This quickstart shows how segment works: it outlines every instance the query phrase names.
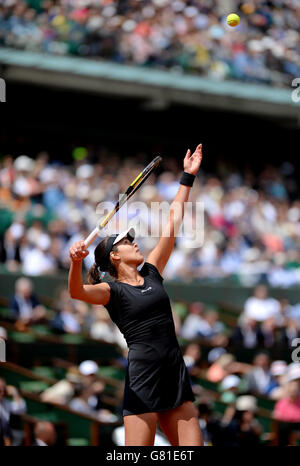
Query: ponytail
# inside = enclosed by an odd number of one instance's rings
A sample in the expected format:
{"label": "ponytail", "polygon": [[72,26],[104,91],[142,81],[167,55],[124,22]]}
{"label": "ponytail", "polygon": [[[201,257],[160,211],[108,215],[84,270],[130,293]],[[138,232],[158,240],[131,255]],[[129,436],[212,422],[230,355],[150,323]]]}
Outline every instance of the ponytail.
{"label": "ponytail", "polygon": [[102,282],[102,281],[100,277],[100,273],[98,267],[96,263],[94,263],[92,267],[89,269],[87,277],[87,283],[90,284],[94,285]]}
{"label": "ponytail", "polygon": [[[102,273],[99,269],[97,264],[101,263],[101,259],[102,259],[105,253],[106,244],[109,239],[108,235],[103,241],[98,244],[94,251],[95,261],[91,268],[88,270],[87,279],[87,284],[91,284],[94,285],[102,282],[102,277],[103,279]],[[109,260],[107,265],[104,270],[113,278],[113,282],[117,277],[117,271],[115,265]],[[112,250],[117,250],[117,246],[114,246]]]}

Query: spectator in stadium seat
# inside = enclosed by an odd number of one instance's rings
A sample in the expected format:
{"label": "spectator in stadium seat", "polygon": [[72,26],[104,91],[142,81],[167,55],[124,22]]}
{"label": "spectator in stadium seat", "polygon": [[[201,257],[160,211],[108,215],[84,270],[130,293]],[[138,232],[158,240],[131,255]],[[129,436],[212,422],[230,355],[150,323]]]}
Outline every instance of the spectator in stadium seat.
{"label": "spectator in stadium seat", "polygon": [[233,332],[230,338],[230,345],[234,348],[249,348],[251,349],[263,346],[263,335],[258,325],[256,320],[249,317],[245,317],[238,326],[234,328]]}
{"label": "spectator in stadium seat", "polygon": [[104,383],[100,381],[97,381],[88,386],[83,386],[75,392],[75,396],[69,403],[69,407],[75,411],[89,415],[95,417],[104,422],[114,422],[118,420],[117,416],[116,416],[109,410],[103,407],[101,400],[101,395],[105,387]]}
{"label": "spectator in stadium seat", "polygon": [[54,446],[56,442],[57,438],[56,430],[55,429],[54,425],[50,422],[42,421],[40,421],[35,424],[34,429],[34,433],[35,439],[32,445],[33,446]]}
{"label": "spectator in stadium seat", "polygon": [[244,318],[251,318],[259,322],[265,321],[268,317],[277,317],[280,313],[280,305],[279,301],[275,299],[268,296],[268,291],[266,285],[258,285],[255,289],[252,297],[249,297],[246,302],[244,308]]}
{"label": "spectator in stadium seat", "polygon": [[[26,412],[26,404],[24,400],[20,395],[18,391],[15,387],[10,385],[6,385],[6,381],[2,378],[0,378],[0,424],[1,428],[0,433],[0,442],[6,446],[13,445],[14,443],[14,436],[13,431],[11,427],[11,414],[17,415],[22,414]],[[12,401],[8,400],[7,397],[12,397]]]}
{"label": "spectator in stadium seat", "polygon": [[266,394],[271,383],[271,378],[270,363],[271,365],[270,356],[264,351],[260,351],[262,352],[257,353],[253,361],[253,369],[245,375],[245,379],[247,383],[248,391],[254,394],[266,395]]}
{"label": "spectator in stadium seat", "polygon": [[222,429],[222,441],[224,446],[258,446],[260,443],[260,437],[263,431],[262,427],[255,417],[257,409],[257,402],[254,396],[244,395],[238,397],[234,406],[230,405],[227,409],[224,415],[221,423]]}
{"label": "spectator in stadium seat", "polygon": [[33,285],[31,280],[27,278],[23,277],[15,281],[15,293],[10,300],[10,304],[11,314],[13,318],[25,324],[35,323],[43,320],[46,316],[46,310],[44,306],[40,304],[38,299],[33,291]]}
{"label": "spectator in stadium seat", "polygon": [[75,306],[71,299],[62,303],[61,303],[57,311],[55,318],[51,322],[51,326],[55,333],[58,333],[62,334],[66,333],[73,334],[77,334],[81,332],[81,326],[77,318],[75,310]]}
{"label": "spectator in stadium seat", "polygon": [[185,319],[181,328],[181,335],[183,339],[191,340],[197,337],[198,331],[198,327],[200,327],[202,323],[204,312],[204,307],[203,303],[199,302],[195,302],[190,304],[187,317]]}
{"label": "spectator in stadium seat", "polygon": [[1,237],[0,244],[0,261],[5,263],[7,269],[12,272],[17,271],[21,263],[20,244],[24,234],[25,230],[24,222],[20,221],[16,220],[6,231],[4,235],[3,242]]}
{"label": "spectator in stadium seat", "polygon": [[219,441],[220,433],[221,429],[220,428],[220,420],[218,416],[213,412],[213,408],[212,404],[209,399],[205,398],[200,398],[197,403],[199,422],[203,436],[205,446],[218,445]]}
{"label": "spectator in stadium seat", "polygon": [[227,375],[223,380],[221,384],[221,392],[222,390],[221,401],[222,401],[226,403],[232,403],[236,401],[237,395],[238,393],[241,380],[238,376],[234,375]]}
{"label": "spectator in stadium seat", "polygon": [[280,334],[279,336],[280,340],[280,344],[284,347],[291,347],[292,345],[293,340],[300,337],[300,328],[298,320],[294,318],[287,318],[285,324],[280,330]]}
{"label": "spectator in stadium seat", "polygon": [[264,348],[271,348],[276,344],[278,340],[276,330],[276,325],[274,317],[270,317],[261,323],[260,327],[261,333],[263,337],[263,344]]}
{"label": "spectator in stadium seat", "polygon": [[266,396],[270,397],[272,399],[276,400],[280,399],[284,396],[285,392],[286,384],[286,375],[288,366],[285,361],[278,360],[272,362],[270,369],[271,375],[271,381],[268,388],[266,392]]}
{"label": "spectator in stadium seat", "polygon": [[294,440],[299,439],[300,433],[300,363],[291,363],[287,369],[286,386],[283,392],[283,396],[279,399],[275,405],[273,413],[273,417],[282,422],[279,426],[278,439],[279,446],[285,446],[297,443]]}
{"label": "spectator in stadium seat", "polygon": [[56,264],[53,257],[49,252],[51,241],[49,235],[45,233],[41,233],[36,239],[33,244],[28,244],[28,246],[22,248],[22,254],[23,266],[22,270],[25,275],[37,276],[45,274],[53,274],[56,270]]}
{"label": "spectator in stadium seat", "polygon": [[300,423],[300,384],[299,379],[295,380],[289,378],[289,382],[287,384],[286,391],[287,395],[281,399],[277,401],[277,402],[274,408],[274,418],[282,421]]}
{"label": "spectator in stadium seat", "polygon": [[223,323],[219,319],[219,313],[213,310],[209,310],[204,313],[202,320],[198,323],[197,330],[197,336],[212,341],[213,344],[219,344],[221,343],[214,342],[215,338],[219,336],[224,333],[225,327]]}
{"label": "spectator in stadium seat", "polygon": [[76,389],[82,385],[82,379],[77,366],[71,366],[68,370],[65,379],[60,380],[56,383],[47,389],[40,395],[41,399],[45,402],[51,402],[60,404],[64,405],[68,404],[74,395]]}

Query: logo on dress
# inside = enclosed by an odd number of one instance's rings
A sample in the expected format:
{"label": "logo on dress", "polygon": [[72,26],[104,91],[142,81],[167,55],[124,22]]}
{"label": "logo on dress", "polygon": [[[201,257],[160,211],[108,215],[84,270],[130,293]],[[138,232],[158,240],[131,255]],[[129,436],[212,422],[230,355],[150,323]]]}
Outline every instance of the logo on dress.
{"label": "logo on dress", "polygon": [[150,287],[146,288],[148,289],[142,290],[140,291],[143,293],[144,293],[152,289],[151,285]]}

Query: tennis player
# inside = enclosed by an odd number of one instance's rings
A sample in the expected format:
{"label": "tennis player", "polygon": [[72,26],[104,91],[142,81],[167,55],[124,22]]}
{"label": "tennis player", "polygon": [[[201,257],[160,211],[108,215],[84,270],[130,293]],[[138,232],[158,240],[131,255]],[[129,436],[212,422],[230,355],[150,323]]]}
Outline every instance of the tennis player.
{"label": "tennis player", "polygon": [[[129,350],[124,392],[123,411],[126,446],[153,446],[157,421],[172,446],[202,446],[203,442],[189,376],[176,336],[169,298],[164,288],[162,273],[171,254],[184,214],[184,203],[188,201],[190,191],[202,160],[202,144],[199,144],[192,155],[189,149],[184,159],[184,167],[178,191],[170,207],[168,221],[156,246],[149,254],[146,261],[134,241],[135,233],[133,228],[107,237],[97,245],[94,252],[95,262],[88,274],[88,284],[82,284],[82,260],[89,254],[83,241],[76,242],[70,249],[71,265],[69,275],[69,291],[72,298],[95,304],[100,304],[106,307],[111,317],[125,337]],[[106,270],[114,280],[101,283],[100,274]],[[139,272],[136,268],[144,262]]]}

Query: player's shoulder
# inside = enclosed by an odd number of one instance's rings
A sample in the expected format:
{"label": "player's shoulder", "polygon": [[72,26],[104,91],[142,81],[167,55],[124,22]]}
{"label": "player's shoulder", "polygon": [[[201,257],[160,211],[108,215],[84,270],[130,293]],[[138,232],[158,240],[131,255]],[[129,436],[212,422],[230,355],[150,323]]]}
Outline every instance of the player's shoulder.
{"label": "player's shoulder", "polygon": [[109,290],[111,289],[109,283],[111,282],[100,282],[102,283],[98,283],[93,286],[97,287],[99,289],[107,291],[111,291]]}
{"label": "player's shoulder", "polygon": [[161,275],[158,269],[155,264],[151,263],[152,262],[145,261],[144,264],[141,269],[140,272],[142,276],[148,276],[146,275],[152,276],[158,279],[162,282],[164,279]]}

